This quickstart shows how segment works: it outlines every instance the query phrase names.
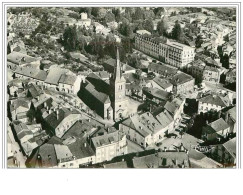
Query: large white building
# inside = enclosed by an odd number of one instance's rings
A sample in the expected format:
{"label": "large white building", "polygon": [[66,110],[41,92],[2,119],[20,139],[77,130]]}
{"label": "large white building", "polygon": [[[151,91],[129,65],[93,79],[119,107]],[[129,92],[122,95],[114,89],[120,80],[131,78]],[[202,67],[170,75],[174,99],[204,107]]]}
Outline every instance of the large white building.
{"label": "large white building", "polygon": [[173,66],[181,69],[185,67],[186,65],[194,60],[195,53],[194,52],[194,48],[191,47],[177,42],[171,41],[163,37],[153,37],[149,34],[151,33],[142,32],[138,31],[140,32],[136,34],[135,39],[135,48],[145,53]]}

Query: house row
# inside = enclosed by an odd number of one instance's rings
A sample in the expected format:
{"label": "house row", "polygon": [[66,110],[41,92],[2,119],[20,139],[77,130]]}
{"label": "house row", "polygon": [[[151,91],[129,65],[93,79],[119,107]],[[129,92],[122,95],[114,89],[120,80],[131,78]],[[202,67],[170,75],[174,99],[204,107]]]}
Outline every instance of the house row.
{"label": "house row", "polygon": [[80,90],[81,80],[82,80],[81,76],[77,76],[74,74],[65,69],[57,68],[55,67],[51,68],[48,72],[46,71],[31,67],[27,67],[17,66],[11,63],[8,63],[8,64],[14,73],[13,77],[15,78],[24,79],[29,79],[37,85],[43,86],[47,88],[52,88],[52,89],[67,93],[78,94],[76,93]]}
{"label": "house row", "polygon": [[219,83],[220,79],[220,71],[215,67],[207,66],[204,62],[199,59],[199,60],[194,61],[189,64],[188,63],[187,69],[187,73],[193,76],[196,80],[196,81],[200,83],[201,82],[204,80],[213,82],[218,83]]}
{"label": "house row", "polygon": [[[161,88],[164,88],[164,90],[173,92],[175,94],[185,94],[191,91],[191,92],[194,91],[195,80],[192,76],[180,71],[177,70],[179,69],[176,69],[164,64],[160,64],[151,63],[148,67],[148,73],[153,72],[158,77],[153,79],[152,84],[153,86]],[[171,89],[172,86],[172,91]]]}
{"label": "house row", "polygon": [[173,131],[178,124],[181,119],[181,115],[183,111],[185,100],[184,101],[176,97],[172,102],[167,101],[154,112],[153,113],[147,112],[140,115],[139,114],[135,114],[131,116],[127,119],[121,122],[119,129],[126,134],[128,139],[136,143],[145,148],[154,144],[161,142],[167,135]]}

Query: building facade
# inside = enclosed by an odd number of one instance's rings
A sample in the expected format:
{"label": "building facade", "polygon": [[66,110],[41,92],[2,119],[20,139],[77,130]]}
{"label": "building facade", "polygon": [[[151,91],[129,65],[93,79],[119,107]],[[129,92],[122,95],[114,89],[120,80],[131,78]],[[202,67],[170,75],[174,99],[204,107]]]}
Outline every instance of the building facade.
{"label": "building facade", "polygon": [[146,34],[139,34],[137,33],[135,37],[135,48],[143,52],[160,60],[161,61],[171,65],[178,68],[183,69],[186,65],[194,60],[195,53],[194,52],[194,48],[191,47],[177,42],[171,42],[165,38],[160,38],[158,37],[154,38],[150,36],[152,35]]}

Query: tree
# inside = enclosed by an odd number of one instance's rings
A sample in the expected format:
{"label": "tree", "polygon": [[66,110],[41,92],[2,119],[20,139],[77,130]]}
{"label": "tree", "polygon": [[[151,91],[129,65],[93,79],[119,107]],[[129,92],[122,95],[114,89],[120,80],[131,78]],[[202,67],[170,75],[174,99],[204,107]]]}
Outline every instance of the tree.
{"label": "tree", "polygon": [[121,13],[119,9],[114,8],[112,11],[112,12],[115,16],[116,21],[119,22],[120,22],[121,18]]}
{"label": "tree", "polygon": [[224,35],[224,40],[225,42],[229,42],[229,36],[228,33],[225,37]]}
{"label": "tree", "polygon": [[155,17],[155,15],[153,11],[151,10],[146,10],[143,12],[144,18],[145,19],[154,19]]}
{"label": "tree", "polygon": [[179,23],[179,21],[176,21],[176,22],[173,28],[172,33],[172,38],[179,41],[183,40],[184,34],[182,29]]}
{"label": "tree", "polygon": [[72,27],[68,26],[65,30],[63,36],[63,45],[65,49],[69,51],[73,51],[77,49],[78,47],[78,38],[76,29],[76,25],[75,25]]}
{"label": "tree", "polygon": [[229,69],[229,58],[228,54],[225,54],[223,57],[222,66],[227,69]]}
{"label": "tree", "polygon": [[163,18],[162,20],[158,22],[157,26],[157,30],[160,36],[165,35],[168,27],[167,26],[166,22],[165,22]]}
{"label": "tree", "polygon": [[146,19],[143,25],[144,29],[152,33],[154,29],[153,21],[151,19],[147,19],[147,21]]}
{"label": "tree", "polygon": [[107,14],[106,12],[105,19],[106,24],[107,23],[115,21],[115,15],[113,13],[109,12]]}
{"label": "tree", "polygon": [[203,44],[202,37],[201,35],[198,35],[195,41],[195,45],[197,49],[198,48],[201,47],[202,42]]}
{"label": "tree", "polygon": [[98,17],[99,16],[99,12],[100,8],[98,7],[92,7],[91,14],[92,15],[95,17]]}
{"label": "tree", "polygon": [[129,23],[125,22],[122,22],[119,27],[119,32],[123,35],[129,37],[131,36],[133,32],[132,31],[131,27],[130,27]]}
{"label": "tree", "polygon": [[161,17],[161,14],[166,10],[162,7],[158,7],[154,9],[153,10],[153,11],[156,17]]}
{"label": "tree", "polygon": [[85,51],[91,54],[99,56],[97,57],[99,58],[103,58],[105,53],[104,52],[104,47],[103,47],[105,43],[105,42],[104,38],[100,35],[95,35],[91,42],[90,41],[89,45],[85,46]]}
{"label": "tree", "polygon": [[132,18],[134,19],[132,20],[143,20],[144,18],[143,12],[141,8],[139,6],[137,9],[136,7],[135,13],[134,13]]}

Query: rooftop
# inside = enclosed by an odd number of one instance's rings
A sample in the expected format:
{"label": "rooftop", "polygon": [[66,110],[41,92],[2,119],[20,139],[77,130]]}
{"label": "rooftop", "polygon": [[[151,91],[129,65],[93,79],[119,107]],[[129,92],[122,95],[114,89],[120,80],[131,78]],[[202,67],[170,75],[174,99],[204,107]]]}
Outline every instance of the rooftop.
{"label": "rooftop", "polygon": [[179,73],[178,73],[171,77],[169,80],[172,84],[176,86],[187,82],[195,79],[191,76],[185,73],[181,72]]}
{"label": "rooftop", "polygon": [[11,51],[11,53],[7,55],[7,61],[12,62],[12,63],[20,65],[25,64],[31,63],[36,61],[40,59],[38,59],[30,56],[29,55],[18,52],[13,51],[12,53]]}
{"label": "rooftop", "polygon": [[200,102],[205,103],[206,103],[219,106],[224,107],[228,106],[228,102],[222,97],[217,95],[212,95],[210,94],[206,96],[201,98],[202,99],[199,99]]}

